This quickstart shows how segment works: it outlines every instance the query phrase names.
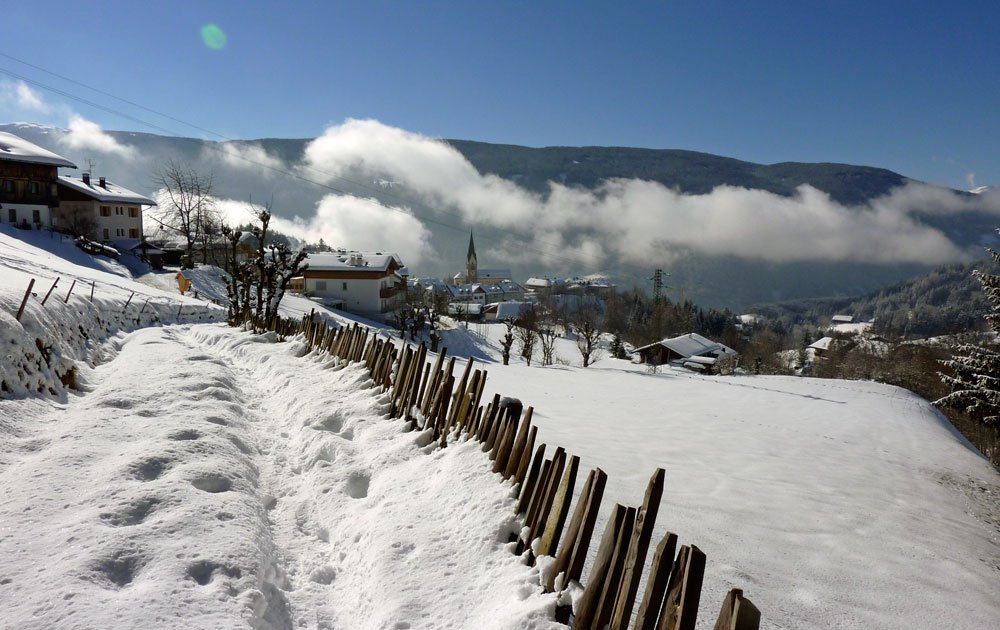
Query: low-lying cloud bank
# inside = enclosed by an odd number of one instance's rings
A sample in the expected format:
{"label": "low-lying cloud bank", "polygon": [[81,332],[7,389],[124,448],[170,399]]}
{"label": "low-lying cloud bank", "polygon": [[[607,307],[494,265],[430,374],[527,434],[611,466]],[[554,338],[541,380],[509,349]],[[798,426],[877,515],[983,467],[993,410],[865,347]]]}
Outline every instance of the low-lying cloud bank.
{"label": "low-lying cloud bank", "polygon": [[[296,216],[291,219],[272,214],[271,229],[305,242],[316,243],[322,240],[332,246],[369,251],[392,251],[399,254],[406,264],[413,265],[431,261],[434,257],[430,242],[431,233],[422,223],[404,208],[388,207],[373,199],[330,194],[321,199],[313,216],[305,218]],[[240,200],[215,198],[214,208],[228,225],[237,226],[256,222],[254,213],[263,206]],[[161,190],[154,195],[162,208],[169,202],[165,191]]]}
{"label": "low-lying cloud bank", "polygon": [[457,150],[443,142],[370,120],[350,120],[329,129],[306,147],[305,162],[309,175],[334,183],[343,177],[363,178],[386,177],[401,183],[402,189],[420,201],[419,214],[476,227],[486,226],[506,231],[509,239],[495,251],[513,262],[539,261],[553,265],[576,264],[594,266],[610,262],[635,263],[691,252],[707,255],[733,255],[749,259],[776,262],[802,261],[936,264],[968,260],[972,255],[939,230],[922,222],[919,218],[973,212],[1000,215],[1000,196],[963,197],[942,189],[913,182],[865,205],[844,206],[810,185],[801,186],[791,198],[764,191],[722,186],[704,195],[686,195],[655,182],[613,178],[594,191],[552,183],[546,196],[533,193],[497,176],[480,174]]}

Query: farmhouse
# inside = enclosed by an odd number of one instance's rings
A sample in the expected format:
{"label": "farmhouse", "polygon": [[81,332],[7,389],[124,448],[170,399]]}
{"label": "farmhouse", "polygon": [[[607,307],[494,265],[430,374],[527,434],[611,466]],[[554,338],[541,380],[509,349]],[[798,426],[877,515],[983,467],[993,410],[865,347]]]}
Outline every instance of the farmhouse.
{"label": "farmhouse", "polygon": [[157,206],[155,201],[101,177],[94,184],[89,173],[84,173],[80,179],[64,176],[58,177],[59,201],[54,211],[53,226],[65,231],[106,242],[130,241],[134,243],[143,238],[142,206]]}
{"label": "farmhouse", "polygon": [[0,132],[0,222],[18,225],[23,228],[52,228],[51,209],[59,205],[58,167],[76,168],[76,165],[63,157],[10,133]]}
{"label": "farmhouse", "polygon": [[301,275],[293,278],[289,285],[290,291],[303,293],[320,299],[327,305],[374,318],[383,318],[385,314],[396,309],[405,299],[407,271],[399,257],[393,253],[377,252],[373,253],[340,251],[332,253],[312,253],[304,260],[308,266]]}
{"label": "farmhouse", "polygon": [[686,363],[713,364],[715,359],[727,355],[737,355],[736,351],[721,343],[713,341],[695,333],[690,333],[685,335],[666,339],[638,348],[636,351],[640,356],[643,363],[659,365],[667,363],[675,363],[681,365]]}

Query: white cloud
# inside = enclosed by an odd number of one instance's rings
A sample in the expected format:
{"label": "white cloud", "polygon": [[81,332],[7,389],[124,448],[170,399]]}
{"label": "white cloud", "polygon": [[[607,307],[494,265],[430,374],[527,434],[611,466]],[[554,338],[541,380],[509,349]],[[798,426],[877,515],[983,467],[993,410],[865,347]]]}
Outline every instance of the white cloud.
{"label": "white cloud", "polygon": [[722,186],[704,195],[684,194],[655,182],[627,179],[611,179],[594,191],[550,183],[548,195],[539,195],[498,177],[480,174],[457,150],[443,142],[369,120],[352,120],[333,126],[307,146],[305,156],[310,175],[334,180],[343,176],[388,177],[403,183],[407,192],[416,195],[429,212],[454,222],[503,229],[510,237],[495,250],[511,261],[600,265],[609,262],[642,263],[653,257],[662,260],[687,252],[779,262],[810,261],[888,263],[915,262],[931,264],[967,260],[970,256],[941,231],[920,221],[919,216],[940,216],[967,211],[1000,213],[1000,200],[968,200],[943,189],[912,183],[866,205],[845,206],[806,184],[788,198],[765,191]]}
{"label": "white cloud", "polygon": [[[405,208],[384,206],[374,199],[330,194],[319,201],[315,215],[308,218],[295,217],[290,220],[276,215],[272,216],[271,229],[306,242],[317,243],[321,238],[329,246],[368,251],[390,251],[398,254],[407,266],[426,262],[434,255],[429,243],[431,232]],[[249,203],[230,199],[218,199],[215,206],[227,223],[236,225],[254,222],[253,212]]]}
{"label": "white cloud", "polygon": [[15,90],[17,104],[24,109],[36,111],[42,113],[49,113],[53,108],[47,104],[42,98],[39,93],[34,90],[23,81],[19,81],[16,85]]}
{"label": "white cloud", "polygon": [[117,155],[123,157],[134,157],[135,151],[133,147],[120,143],[113,137],[103,131],[99,125],[74,113],[69,120],[67,133],[60,138],[60,142],[71,149],[95,151],[101,153]]}
{"label": "white cloud", "polygon": [[205,147],[202,152],[202,159],[211,162],[216,162],[233,169],[247,171],[253,171],[265,176],[274,175],[276,170],[286,170],[285,164],[278,158],[270,154],[259,144],[248,142],[224,142]]}

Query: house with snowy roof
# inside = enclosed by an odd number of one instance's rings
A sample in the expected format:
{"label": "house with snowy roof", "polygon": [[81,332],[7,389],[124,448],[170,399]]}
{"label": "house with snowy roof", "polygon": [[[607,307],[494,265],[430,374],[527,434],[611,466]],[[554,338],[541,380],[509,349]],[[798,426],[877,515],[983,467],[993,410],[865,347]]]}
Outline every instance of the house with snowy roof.
{"label": "house with snowy roof", "polygon": [[15,135],[0,131],[0,222],[38,229],[52,227],[52,209],[59,205],[58,168],[76,168],[75,164],[63,157]]}
{"label": "house with snowy roof", "polygon": [[690,363],[712,365],[716,359],[728,355],[735,356],[737,352],[724,344],[716,342],[695,333],[690,333],[685,335],[664,339],[636,349],[643,363],[659,365],[667,363],[675,363],[679,365]]}
{"label": "house with snowy roof", "polygon": [[405,299],[408,271],[397,254],[388,252],[357,252],[340,251],[309,254],[304,261],[308,266],[301,275],[293,278],[289,285],[289,291],[298,292],[319,299],[326,305],[369,317],[380,319],[400,306]]}
{"label": "house with snowy roof", "polygon": [[58,176],[59,204],[53,211],[53,228],[65,231],[92,239],[122,245],[127,248],[143,239],[143,206],[157,206],[154,200],[112,182],[102,175],[95,183],[89,173],[83,173],[80,179],[66,176]]}

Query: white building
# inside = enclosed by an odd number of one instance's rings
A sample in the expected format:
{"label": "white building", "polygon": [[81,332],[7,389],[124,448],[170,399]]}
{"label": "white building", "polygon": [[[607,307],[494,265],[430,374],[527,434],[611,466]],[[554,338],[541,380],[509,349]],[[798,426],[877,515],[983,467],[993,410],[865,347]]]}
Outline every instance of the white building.
{"label": "white building", "polygon": [[319,298],[327,305],[370,317],[379,318],[396,309],[405,298],[407,271],[399,257],[394,253],[374,252],[342,252],[310,254],[305,261],[308,266],[301,276],[294,278],[290,284],[290,290]]}
{"label": "white building", "polygon": [[76,168],[76,165],[61,156],[10,133],[0,132],[0,221],[34,229],[52,227],[52,214],[50,210],[58,205],[58,189],[57,184],[58,168]]}
{"label": "white building", "polygon": [[54,211],[53,226],[58,229],[71,231],[95,240],[109,242],[138,241],[143,238],[143,206],[157,206],[153,200],[100,177],[95,184],[88,173],[84,173],[81,179],[64,176],[58,176],[59,204]]}

